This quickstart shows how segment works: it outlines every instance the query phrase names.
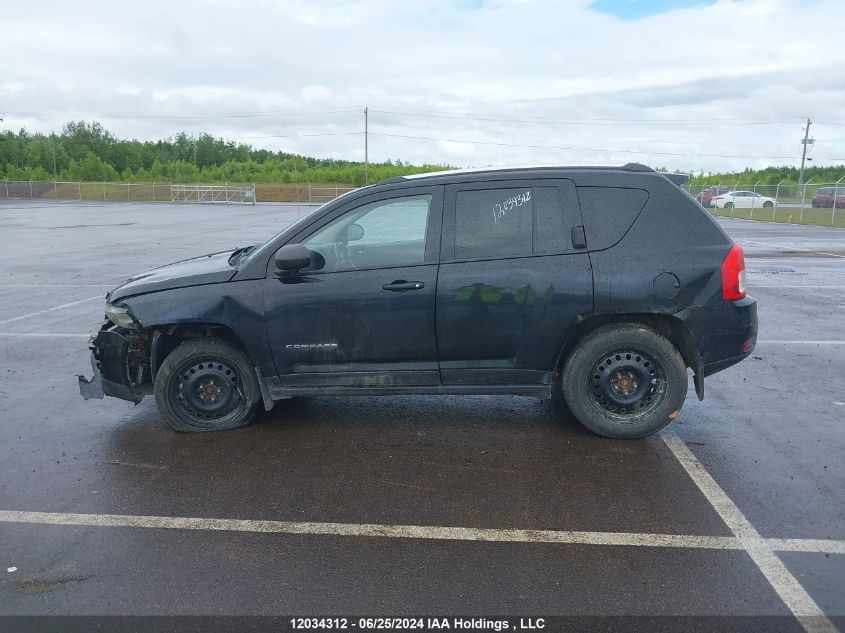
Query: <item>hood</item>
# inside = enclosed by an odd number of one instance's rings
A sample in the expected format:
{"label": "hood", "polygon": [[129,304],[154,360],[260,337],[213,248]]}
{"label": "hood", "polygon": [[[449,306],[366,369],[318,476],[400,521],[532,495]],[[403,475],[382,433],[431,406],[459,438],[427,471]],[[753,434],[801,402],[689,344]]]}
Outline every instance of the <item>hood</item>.
{"label": "hood", "polygon": [[205,284],[219,283],[229,281],[238,270],[227,262],[234,252],[234,249],[184,260],[150,270],[132,277],[108,293],[107,300],[114,302],[126,297],[160,291]]}

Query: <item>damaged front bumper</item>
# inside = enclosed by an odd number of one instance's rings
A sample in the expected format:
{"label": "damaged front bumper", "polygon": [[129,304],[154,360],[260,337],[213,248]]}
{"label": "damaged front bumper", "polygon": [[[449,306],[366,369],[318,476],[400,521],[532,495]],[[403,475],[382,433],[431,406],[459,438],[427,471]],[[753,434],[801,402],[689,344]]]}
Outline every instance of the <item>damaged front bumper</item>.
{"label": "damaged front bumper", "polygon": [[101,399],[106,395],[137,403],[151,391],[151,385],[144,381],[149,368],[143,361],[143,352],[146,346],[146,337],[142,334],[118,328],[108,323],[91,340],[91,362],[94,374],[90,380],[80,375],[78,379],[80,394],[86,399]]}

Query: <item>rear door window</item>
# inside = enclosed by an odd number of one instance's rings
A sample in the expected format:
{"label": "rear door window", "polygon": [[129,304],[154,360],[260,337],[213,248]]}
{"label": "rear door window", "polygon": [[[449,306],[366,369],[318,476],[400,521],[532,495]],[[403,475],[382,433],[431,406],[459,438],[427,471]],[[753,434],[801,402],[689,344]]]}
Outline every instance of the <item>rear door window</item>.
{"label": "rear door window", "polygon": [[580,224],[580,216],[574,194],[567,195],[567,185],[574,190],[570,182],[548,180],[537,184],[533,182],[506,184],[499,186],[455,186],[453,223],[454,247],[454,260],[502,258],[561,253],[571,250],[570,227]]}
{"label": "rear door window", "polygon": [[455,258],[460,259],[468,259],[530,255],[532,251],[533,219],[534,199],[532,187],[527,188],[491,189],[471,191],[458,191],[456,196],[455,241]]}

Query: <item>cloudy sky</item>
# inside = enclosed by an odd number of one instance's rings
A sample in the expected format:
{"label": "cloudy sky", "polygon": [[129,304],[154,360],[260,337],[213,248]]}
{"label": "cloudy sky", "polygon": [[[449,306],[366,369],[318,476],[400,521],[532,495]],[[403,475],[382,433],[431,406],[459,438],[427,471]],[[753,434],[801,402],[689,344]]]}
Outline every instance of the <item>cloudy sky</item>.
{"label": "cloudy sky", "polygon": [[814,165],[845,163],[845,0],[247,0],[111,2],[3,2],[2,16],[3,60],[0,64],[0,117],[4,128],[52,131],[71,119],[99,120],[116,135],[150,140],[183,131],[206,132],[263,147],[323,157],[363,159],[363,107],[369,107],[370,158],[471,166],[535,163],[618,164],[633,161],[678,169],[711,171],[799,163],[803,120],[813,117]]}

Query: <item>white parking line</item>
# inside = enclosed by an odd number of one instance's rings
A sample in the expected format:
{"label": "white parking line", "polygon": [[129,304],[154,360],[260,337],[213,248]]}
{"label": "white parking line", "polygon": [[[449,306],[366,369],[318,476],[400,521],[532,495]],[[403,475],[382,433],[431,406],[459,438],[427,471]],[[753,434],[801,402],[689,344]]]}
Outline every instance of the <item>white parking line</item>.
{"label": "white parking line", "polygon": [[[794,251],[811,254],[818,254],[838,258],[845,258],[845,255],[833,253],[817,250],[797,247],[792,244],[774,243],[761,243],[756,239],[743,241],[745,244],[752,245],[762,248],[775,248],[782,249],[786,251]],[[753,251],[750,251],[749,257],[753,256]]]}
{"label": "white parking line", "polygon": [[61,525],[226,531],[316,535],[332,536],[503,542],[675,548],[731,550],[742,549],[743,545],[736,537],[631,533],[480,528],[406,525],[366,524],[273,521],[182,517],[60,513],[15,511],[0,511],[0,522]]}
{"label": "white parking line", "polygon": [[758,339],[756,344],[772,344],[795,345],[845,345],[845,340],[782,340],[762,339]]}
{"label": "white parking line", "polygon": [[787,552],[819,553],[830,554],[845,554],[845,541],[840,541],[820,539],[781,539],[772,538],[765,539],[770,548],[776,551]]}
{"label": "white parking line", "polygon": [[[799,256],[775,255],[759,255],[751,252],[745,254],[746,265],[748,269],[758,266],[772,266],[778,264],[791,267],[802,266],[806,266],[811,267],[826,264],[832,264],[838,267],[843,264],[837,258],[825,257],[819,257],[815,258]],[[757,273],[766,271],[757,271],[749,270],[749,272]]]}
{"label": "white parking line", "polygon": [[782,285],[769,284],[765,285],[754,285],[748,289],[752,292],[757,289],[766,288],[774,288],[803,289],[841,289],[845,288],[845,285]]}
{"label": "white parking line", "polygon": [[78,288],[86,287],[103,288],[110,288],[120,282],[116,282],[111,284],[76,284],[72,283],[64,284],[44,284],[40,283],[22,284],[0,284],[0,288]]}
{"label": "white parking line", "polygon": [[103,295],[96,295],[98,296],[91,297],[49,308],[16,317],[3,320],[0,320],[0,325],[2,325],[22,320],[42,314],[74,306],[79,304],[98,299],[103,301],[105,300]]}
{"label": "white parking line", "polygon": [[724,550],[745,550],[750,546],[780,551],[845,554],[845,541],[810,539],[766,539],[755,533],[746,537],[613,532],[484,528],[437,526],[311,522],[132,515],[92,514],[6,510],[0,512],[0,522],[32,524],[98,527],[116,527],[269,533],[332,536],[526,543],[562,544]]}
{"label": "white parking line", "polygon": [[678,436],[672,431],[663,430],[661,438],[734,535],[742,542],[746,551],[787,607],[809,633],[836,633],[837,629],[777,555],[769,542],[764,540],[746,517]]}
{"label": "white parking line", "polygon": [[15,338],[13,337],[32,338],[72,338],[79,337],[86,338],[91,336],[91,333],[48,333],[30,332],[24,333],[0,332],[0,337]]}

